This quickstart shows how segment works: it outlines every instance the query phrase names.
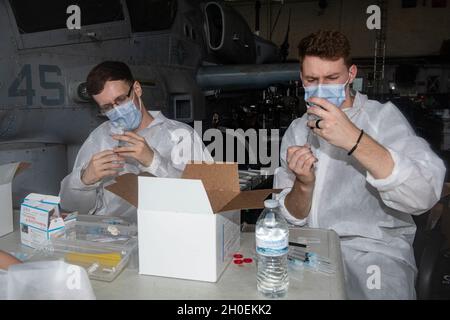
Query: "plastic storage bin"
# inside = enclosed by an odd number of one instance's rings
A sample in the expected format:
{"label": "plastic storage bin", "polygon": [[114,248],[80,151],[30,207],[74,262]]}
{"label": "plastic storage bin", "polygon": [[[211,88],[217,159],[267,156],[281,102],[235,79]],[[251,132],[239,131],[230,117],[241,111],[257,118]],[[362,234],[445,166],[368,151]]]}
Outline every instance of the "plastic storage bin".
{"label": "plastic storage bin", "polygon": [[79,216],[77,221],[71,224],[67,229],[63,237],[51,239],[36,250],[32,260],[55,259],[63,259],[68,263],[75,264],[84,267],[87,271],[90,279],[106,281],[113,281],[121,271],[128,265],[132,268],[137,268],[137,226],[125,223],[121,224],[114,224],[99,222],[101,219]]}

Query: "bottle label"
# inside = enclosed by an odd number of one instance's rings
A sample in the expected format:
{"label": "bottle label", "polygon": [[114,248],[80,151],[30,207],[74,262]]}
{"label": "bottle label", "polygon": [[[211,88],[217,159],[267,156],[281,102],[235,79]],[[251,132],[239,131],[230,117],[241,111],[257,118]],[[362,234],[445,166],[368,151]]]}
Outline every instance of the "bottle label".
{"label": "bottle label", "polygon": [[272,257],[281,256],[288,253],[288,239],[286,238],[274,241],[272,240],[266,240],[258,238],[256,238],[256,252],[264,256],[268,256]]}

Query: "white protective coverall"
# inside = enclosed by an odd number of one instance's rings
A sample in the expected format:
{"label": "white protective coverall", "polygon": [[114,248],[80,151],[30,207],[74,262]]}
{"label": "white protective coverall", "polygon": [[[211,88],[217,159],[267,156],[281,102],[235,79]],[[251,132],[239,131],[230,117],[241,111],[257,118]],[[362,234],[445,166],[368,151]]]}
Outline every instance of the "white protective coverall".
{"label": "white protective coverall", "polygon": [[[295,180],[295,174],[289,170],[286,159],[287,148],[291,146],[304,146],[308,139],[307,114],[293,121],[284,136],[281,148],[281,166],[275,170],[274,187],[283,189],[278,197],[283,215],[292,224],[335,230],[340,237],[344,264],[347,296],[351,299],[415,299],[415,280],[417,271],[412,248],[416,227],[411,215],[418,215],[430,209],[440,198],[446,170],[442,160],[432,151],[425,140],[417,136],[402,113],[391,103],[382,104],[376,101],[368,100],[367,96],[357,93],[352,107],[343,111],[357,127],[361,129],[390,151],[395,164],[392,174],[384,179],[376,179],[352,156],[348,156],[346,151],[330,144],[315,134],[311,140],[312,150],[318,161],[315,165],[316,178],[311,207],[308,217],[302,220],[294,218],[286,209],[284,201]],[[378,279],[369,278],[375,274],[374,268],[380,268],[379,289],[377,283]]]}
{"label": "white protective coverall", "polygon": [[[137,221],[137,209],[121,198],[105,189],[106,186],[114,182],[114,177],[105,178],[93,185],[85,185],[81,180],[81,170],[87,166],[93,155],[105,150],[111,150],[118,146],[118,141],[111,137],[112,128],[110,121],[106,121],[94,130],[83,144],[77,156],[72,173],[65,177],[61,183],[60,195],[62,208],[71,211],[77,211],[81,214],[90,214],[127,217],[129,221]],[[147,143],[154,152],[153,161],[149,167],[145,167],[133,159],[127,158],[124,168],[119,174],[130,173],[138,174],[142,172],[147,172],[159,177],[180,177],[187,162],[192,161],[213,161],[212,157],[204,147],[203,143],[198,135],[190,126],[177,121],[168,119],[159,111],[149,111],[154,119],[148,127],[136,133],[145,138]]]}
{"label": "white protective coverall", "polygon": [[0,300],[95,300],[96,298],[94,293],[86,270],[82,267],[75,265],[71,265],[59,260],[53,261],[38,261],[12,265],[5,271],[0,268]]}

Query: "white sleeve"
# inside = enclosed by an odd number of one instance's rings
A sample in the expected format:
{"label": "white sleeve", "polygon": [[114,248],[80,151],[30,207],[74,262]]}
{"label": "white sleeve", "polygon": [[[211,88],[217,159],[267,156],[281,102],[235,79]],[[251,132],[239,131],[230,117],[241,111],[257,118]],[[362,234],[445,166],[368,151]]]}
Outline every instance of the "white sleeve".
{"label": "white sleeve", "polygon": [[143,172],[147,172],[157,177],[167,177],[171,174],[169,174],[169,169],[171,172],[173,176],[174,173],[176,177],[180,176],[182,174],[172,166],[170,166],[169,161],[171,160],[163,159],[162,157],[156,149],[154,149],[153,152],[154,153],[152,163],[147,167],[140,165],[139,166],[140,171]]}
{"label": "white sleeve", "polygon": [[274,198],[279,201],[280,209],[281,212],[287,221],[292,224],[297,225],[304,226],[307,222],[307,218],[303,219],[298,219],[291,215],[285,205],[285,199],[292,189],[295,180],[295,176],[293,172],[288,168],[286,158],[287,148],[291,146],[297,145],[297,141],[300,140],[295,138],[295,133],[301,134],[301,130],[296,130],[295,122],[293,122],[286,132],[283,138],[281,147],[280,152],[280,158],[281,166],[275,170],[274,177],[274,183],[273,187],[276,189],[282,189],[282,192],[274,195]]}
{"label": "white sleeve", "polygon": [[96,207],[99,190],[102,188],[102,182],[100,181],[92,185],[85,185],[81,179],[82,170],[87,166],[92,156],[99,151],[92,142],[91,138],[89,137],[82,146],[77,156],[72,172],[62,180],[60,190],[61,206],[64,210],[71,211],[77,211],[81,214],[88,214],[92,209]]}
{"label": "white sleeve", "polygon": [[147,167],[141,165],[139,168],[142,172],[147,172],[158,177],[180,177],[187,163],[193,161],[205,161],[209,162],[213,160],[210,154],[204,145],[197,133],[191,129],[181,128],[176,130],[171,134],[175,136],[175,141],[172,147],[170,157],[164,157],[155,149],[153,149],[154,155],[152,163]]}
{"label": "white sleeve", "polygon": [[274,194],[274,199],[278,200],[281,214],[283,215],[288,223],[295,225],[302,226],[306,225],[307,221],[308,218],[302,219],[298,219],[291,215],[285,205],[285,199],[292,189],[291,187],[287,187],[289,188],[285,188],[278,194]]}
{"label": "white sleeve", "polygon": [[399,211],[415,215],[418,215],[430,209],[440,199],[445,176],[446,169],[443,162],[431,149],[428,143],[423,139],[415,135],[414,131],[401,113],[394,105],[389,103],[382,108],[380,119],[381,119],[376,127],[378,137],[374,137],[377,141],[385,147],[390,153],[394,162],[394,167],[392,173],[387,177],[383,179],[375,179],[368,171],[366,178],[367,182],[377,189],[384,203],[388,206]]}

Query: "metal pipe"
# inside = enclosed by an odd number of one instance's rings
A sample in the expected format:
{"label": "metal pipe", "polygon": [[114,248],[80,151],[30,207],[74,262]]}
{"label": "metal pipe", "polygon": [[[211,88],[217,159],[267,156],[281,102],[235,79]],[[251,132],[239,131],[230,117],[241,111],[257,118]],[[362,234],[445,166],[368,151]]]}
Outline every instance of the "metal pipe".
{"label": "metal pipe", "polygon": [[272,64],[250,65],[237,65],[215,66],[207,66],[199,68],[197,75],[197,83],[203,90],[222,89],[253,89],[266,88],[272,85],[292,81],[297,81],[300,79],[299,74],[299,63],[287,63],[285,64]]}

